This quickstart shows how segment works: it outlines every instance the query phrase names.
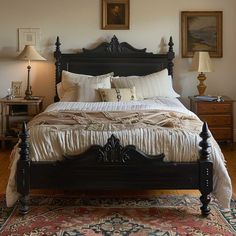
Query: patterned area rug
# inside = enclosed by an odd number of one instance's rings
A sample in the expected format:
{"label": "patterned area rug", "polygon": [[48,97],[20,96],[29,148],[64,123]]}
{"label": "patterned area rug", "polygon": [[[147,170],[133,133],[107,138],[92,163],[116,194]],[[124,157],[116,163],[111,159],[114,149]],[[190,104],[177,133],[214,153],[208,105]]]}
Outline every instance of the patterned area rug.
{"label": "patterned area rug", "polygon": [[146,235],[150,236],[197,235],[215,235],[219,236],[236,235],[236,210],[234,206],[230,212],[222,212],[218,210],[216,202],[211,203],[211,213],[207,218],[201,217],[199,207],[200,205],[198,197],[183,196],[163,196],[151,198],[106,198],[102,197],[94,198],[82,198],[31,196],[30,205],[30,212],[24,216],[20,216],[16,207],[8,209],[5,205],[5,200],[3,196],[0,199],[0,235],[10,235],[15,236],[20,235],[29,236],[41,235],[88,236],[97,236],[101,235],[110,236],[116,236],[120,235],[125,236],[142,236]]}

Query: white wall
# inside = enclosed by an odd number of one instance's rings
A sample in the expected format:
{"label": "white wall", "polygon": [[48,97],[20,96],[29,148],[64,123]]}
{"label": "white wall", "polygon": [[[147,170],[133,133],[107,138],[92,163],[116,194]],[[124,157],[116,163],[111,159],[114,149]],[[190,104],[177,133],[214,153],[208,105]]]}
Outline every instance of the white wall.
{"label": "white wall", "polygon": [[236,19],[236,0],[230,0],[130,0],[130,30],[101,30],[101,0],[47,0],[35,1],[23,0],[19,1],[11,0],[0,0],[1,5],[0,12],[1,17],[0,26],[1,31],[0,36],[0,97],[6,96],[6,90],[10,87],[11,81],[22,80],[25,86],[27,73],[26,68],[26,62],[17,61],[13,58],[17,55],[18,45],[18,28],[41,28],[41,54],[49,60],[46,62],[32,62],[31,80],[34,95],[41,95],[45,96],[45,105],[52,103],[54,94],[54,67],[53,54],[56,35],[60,36],[62,44],[61,48],[63,52],[70,52],[79,50],[84,47],[91,47],[104,40],[109,40],[115,34],[121,42],[126,41],[138,48],[142,48],[147,47],[147,51],[151,51],[155,53],[159,52],[162,38],[167,42],[171,34],[175,43],[174,48],[176,54],[174,72],[175,77],[174,84],[177,91],[182,95],[184,103],[188,106],[187,96],[197,94],[197,73],[188,71],[191,59],[181,58],[180,27],[180,12],[186,10],[218,10],[223,11],[223,58],[213,59],[215,67],[215,71],[207,74],[207,94],[225,94],[236,100],[236,95],[235,90],[236,86],[235,70],[236,64],[235,60],[236,50],[234,43],[236,36],[236,29],[235,25]]}

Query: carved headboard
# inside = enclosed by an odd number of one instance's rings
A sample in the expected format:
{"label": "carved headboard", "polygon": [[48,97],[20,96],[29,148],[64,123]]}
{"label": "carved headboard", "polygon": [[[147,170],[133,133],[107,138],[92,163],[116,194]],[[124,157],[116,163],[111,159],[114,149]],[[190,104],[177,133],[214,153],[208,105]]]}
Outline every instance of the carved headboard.
{"label": "carved headboard", "polygon": [[[83,49],[83,51],[79,53],[62,53],[60,49],[61,44],[58,36],[55,45],[56,45],[56,49],[54,53],[56,70],[56,85],[61,81],[61,74],[62,70],[66,70],[75,73],[87,74],[92,75],[96,75],[105,74],[113,71],[115,75],[123,76],[134,75],[145,75],[156,72],[162,70],[167,67],[169,75],[173,76],[173,67],[174,65],[172,61],[174,57],[173,46],[174,45],[171,36],[168,44],[169,48],[167,54],[158,54],[150,53],[146,52],[146,48],[142,49],[137,49],[132,46],[128,43],[124,42],[120,43],[119,42],[116,36],[113,36],[110,43],[104,42],[99,45],[93,49]],[[56,91],[56,95],[54,99],[55,102],[59,100],[58,96]]]}

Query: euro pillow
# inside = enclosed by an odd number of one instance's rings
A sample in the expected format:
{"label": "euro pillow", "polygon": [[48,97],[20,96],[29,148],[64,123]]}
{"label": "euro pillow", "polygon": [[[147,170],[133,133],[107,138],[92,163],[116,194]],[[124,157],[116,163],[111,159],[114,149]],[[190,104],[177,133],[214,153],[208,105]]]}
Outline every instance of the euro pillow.
{"label": "euro pillow", "polygon": [[[110,78],[113,74],[113,72],[107,74],[96,76],[87,75],[74,73],[62,70],[62,76],[61,89],[63,92],[63,94],[60,100],[61,101],[101,101],[100,97],[98,93],[95,89],[100,88],[111,88]],[[86,87],[88,90],[84,91]],[[88,85],[91,84],[91,86]]]}
{"label": "euro pillow", "polygon": [[119,88],[131,88],[135,86],[137,99],[141,100],[143,99],[157,97],[161,96],[162,97],[167,97],[172,98],[179,97],[179,93],[178,95],[174,90],[172,86],[172,80],[171,76],[168,75],[168,71],[169,70],[166,69],[162,70],[162,71],[147,75],[143,76],[132,76],[113,78],[112,81],[112,87]]}
{"label": "euro pillow", "polygon": [[121,88],[103,89],[98,89],[99,92],[102,99],[102,101],[107,102],[114,102],[127,101],[131,101],[136,100],[135,87],[131,88]]}

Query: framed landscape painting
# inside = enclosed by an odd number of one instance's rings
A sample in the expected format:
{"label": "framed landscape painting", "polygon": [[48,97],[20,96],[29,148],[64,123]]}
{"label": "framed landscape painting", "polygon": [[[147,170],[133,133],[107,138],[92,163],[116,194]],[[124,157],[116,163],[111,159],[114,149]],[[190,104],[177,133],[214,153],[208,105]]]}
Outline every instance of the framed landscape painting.
{"label": "framed landscape painting", "polygon": [[115,29],[119,30],[125,29],[129,29],[129,0],[102,0],[102,29]]}
{"label": "framed landscape painting", "polygon": [[193,57],[194,51],[208,51],[211,57],[223,57],[222,44],[222,11],[181,11],[181,33],[182,53],[182,57]]}

